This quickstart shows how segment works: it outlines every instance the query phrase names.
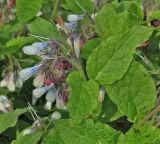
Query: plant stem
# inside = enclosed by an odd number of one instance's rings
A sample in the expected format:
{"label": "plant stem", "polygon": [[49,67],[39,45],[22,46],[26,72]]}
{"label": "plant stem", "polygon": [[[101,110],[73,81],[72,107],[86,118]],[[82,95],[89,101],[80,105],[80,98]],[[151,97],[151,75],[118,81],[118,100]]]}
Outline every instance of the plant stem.
{"label": "plant stem", "polygon": [[52,14],[52,18],[55,20],[57,17],[57,13],[60,2],[60,0],[55,0],[53,9]]}
{"label": "plant stem", "polygon": [[153,109],[147,116],[138,123],[135,127],[136,129],[140,129],[138,128],[143,125],[150,119],[160,111],[160,105],[159,105]]}

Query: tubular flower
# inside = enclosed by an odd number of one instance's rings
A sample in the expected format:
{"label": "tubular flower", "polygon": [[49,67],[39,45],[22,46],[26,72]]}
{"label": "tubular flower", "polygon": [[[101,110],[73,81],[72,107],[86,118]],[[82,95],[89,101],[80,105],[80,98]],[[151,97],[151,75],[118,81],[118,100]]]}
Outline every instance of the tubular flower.
{"label": "tubular flower", "polygon": [[12,102],[5,96],[1,95],[0,98],[0,112],[7,113],[13,111],[13,109]]}
{"label": "tubular flower", "polygon": [[28,79],[33,76],[35,76],[33,83],[33,84],[36,88],[33,91],[32,100],[32,104],[35,105],[39,98],[46,94],[46,101],[47,101],[44,107],[44,109],[49,110],[51,110],[53,104],[55,101],[57,107],[59,108],[63,108],[64,109],[66,101],[66,96],[62,96],[62,89],[68,89],[68,87],[64,87],[63,84],[65,82],[67,75],[72,68],[72,64],[71,64],[63,58],[59,43],[55,40],[51,40],[47,42],[38,42],[34,43],[30,46],[26,46],[22,49],[25,54],[32,55],[36,55],[41,57],[41,59],[40,63],[32,67],[26,68],[20,71],[19,75],[22,80],[24,81]]}

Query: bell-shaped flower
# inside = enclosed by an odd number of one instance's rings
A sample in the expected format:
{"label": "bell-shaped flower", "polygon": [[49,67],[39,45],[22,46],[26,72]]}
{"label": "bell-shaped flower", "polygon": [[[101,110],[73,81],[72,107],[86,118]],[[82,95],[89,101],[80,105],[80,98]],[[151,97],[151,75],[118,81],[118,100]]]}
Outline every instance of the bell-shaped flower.
{"label": "bell-shaped flower", "polygon": [[60,113],[56,111],[54,112],[53,112],[51,116],[51,120],[59,120],[61,117],[61,113]]}
{"label": "bell-shaped flower", "polygon": [[[52,85],[49,86],[39,87],[33,90],[32,103],[32,104],[36,104],[37,99],[38,99],[42,96],[54,86]],[[33,102],[34,101],[36,102]]]}
{"label": "bell-shaped flower", "polygon": [[44,52],[43,52],[47,47],[48,43],[46,42],[36,42],[34,43],[30,46],[24,46],[23,48],[23,52],[28,55],[36,55],[40,56],[43,55]]}
{"label": "bell-shaped flower", "polygon": [[2,87],[7,87],[9,90],[10,91],[12,92],[15,91],[15,86],[14,73],[13,72],[9,72],[1,82],[0,85]]}
{"label": "bell-shaped flower", "polygon": [[10,90],[8,91],[14,92],[15,91],[15,87],[14,74],[12,71],[11,73],[9,73],[8,77],[8,81],[7,88]]}
{"label": "bell-shaped flower", "polygon": [[47,101],[44,107],[45,110],[51,110],[52,104],[56,99],[56,98],[58,95],[58,90],[56,90],[56,88],[51,89],[53,90],[48,91],[48,93],[46,95],[46,99]]}
{"label": "bell-shaped flower", "polygon": [[21,77],[19,76],[16,81],[16,87],[18,88],[22,88],[23,84],[23,81]]}
{"label": "bell-shaped flower", "polygon": [[69,14],[67,18],[68,21],[71,22],[76,22],[82,19],[83,19],[84,16],[83,15]]}
{"label": "bell-shaped flower", "polygon": [[38,65],[24,69],[19,72],[19,74],[22,80],[24,81],[28,79],[32,76],[37,73],[42,64],[40,64]]}
{"label": "bell-shaped flower", "polygon": [[13,107],[12,103],[7,97],[2,95],[1,97],[0,95],[0,111],[5,113],[13,111]]}
{"label": "bell-shaped flower", "polygon": [[65,105],[65,103],[63,97],[59,96],[57,96],[56,99],[56,107],[59,109],[67,109]]}
{"label": "bell-shaped flower", "polygon": [[33,82],[33,85],[36,87],[42,87],[44,83],[45,73],[38,73]]}

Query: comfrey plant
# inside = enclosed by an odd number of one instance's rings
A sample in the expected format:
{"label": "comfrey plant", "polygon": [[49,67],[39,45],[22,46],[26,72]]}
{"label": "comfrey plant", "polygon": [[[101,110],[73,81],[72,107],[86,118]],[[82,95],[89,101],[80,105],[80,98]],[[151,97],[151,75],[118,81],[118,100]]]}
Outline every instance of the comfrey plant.
{"label": "comfrey plant", "polygon": [[37,88],[33,90],[32,103],[34,105],[36,104],[37,100],[45,94],[46,94],[46,101],[47,101],[44,107],[46,110],[50,110],[52,106],[52,105],[56,100],[56,107],[62,109],[66,108],[65,107],[65,102],[67,101],[69,94],[68,86],[65,82],[67,74],[69,73],[72,68],[72,64],[67,61],[62,55],[61,47],[58,42],[54,40],[49,40],[51,41],[43,42],[36,42],[29,46],[25,46],[23,49],[23,53],[30,55],[37,55],[41,57],[41,61],[36,65],[32,67],[26,68],[20,71],[19,75],[23,82],[30,78],[31,76],[35,76],[35,78],[33,82],[33,85]]}

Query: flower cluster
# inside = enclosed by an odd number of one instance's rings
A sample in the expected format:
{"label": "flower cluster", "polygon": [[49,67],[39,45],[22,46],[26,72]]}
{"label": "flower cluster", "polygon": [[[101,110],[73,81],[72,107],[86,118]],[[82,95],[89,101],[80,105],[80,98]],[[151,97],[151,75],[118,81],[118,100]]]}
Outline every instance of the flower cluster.
{"label": "flower cluster", "polygon": [[9,71],[5,76],[3,80],[0,82],[0,86],[3,87],[7,87],[10,92],[14,92],[16,87],[19,88],[21,88],[23,86],[23,82],[22,82],[21,78],[20,78],[18,73],[20,72],[18,71]]}
{"label": "flower cluster", "polygon": [[37,100],[45,94],[46,94],[46,101],[47,101],[44,107],[46,110],[50,110],[52,106],[53,103],[56,102],[56,107],[59,108],[64,109],[65,107],[65,102],[67,101],[69,94],[68,87],[66,83],[65,82],[67,75],[71,69],[73,67],[72,66],[69,62],[65,60],[65,58],[62,54],[61,48],[58,42],[54,40],[51,40],[47,42],[36,42],[29,46],[25,46],[23,49],[23,53],[30,55],[37,55],[41,57],[42,58],[41,62],[36,65],[32,67],[26,68],[20,71],[19,75],[22,81],[26,81],[28,79],[32,76],[36,76],[33,82],[33,85],[37,88],[33,90],[32,103],[34,105],[36,104]]}

